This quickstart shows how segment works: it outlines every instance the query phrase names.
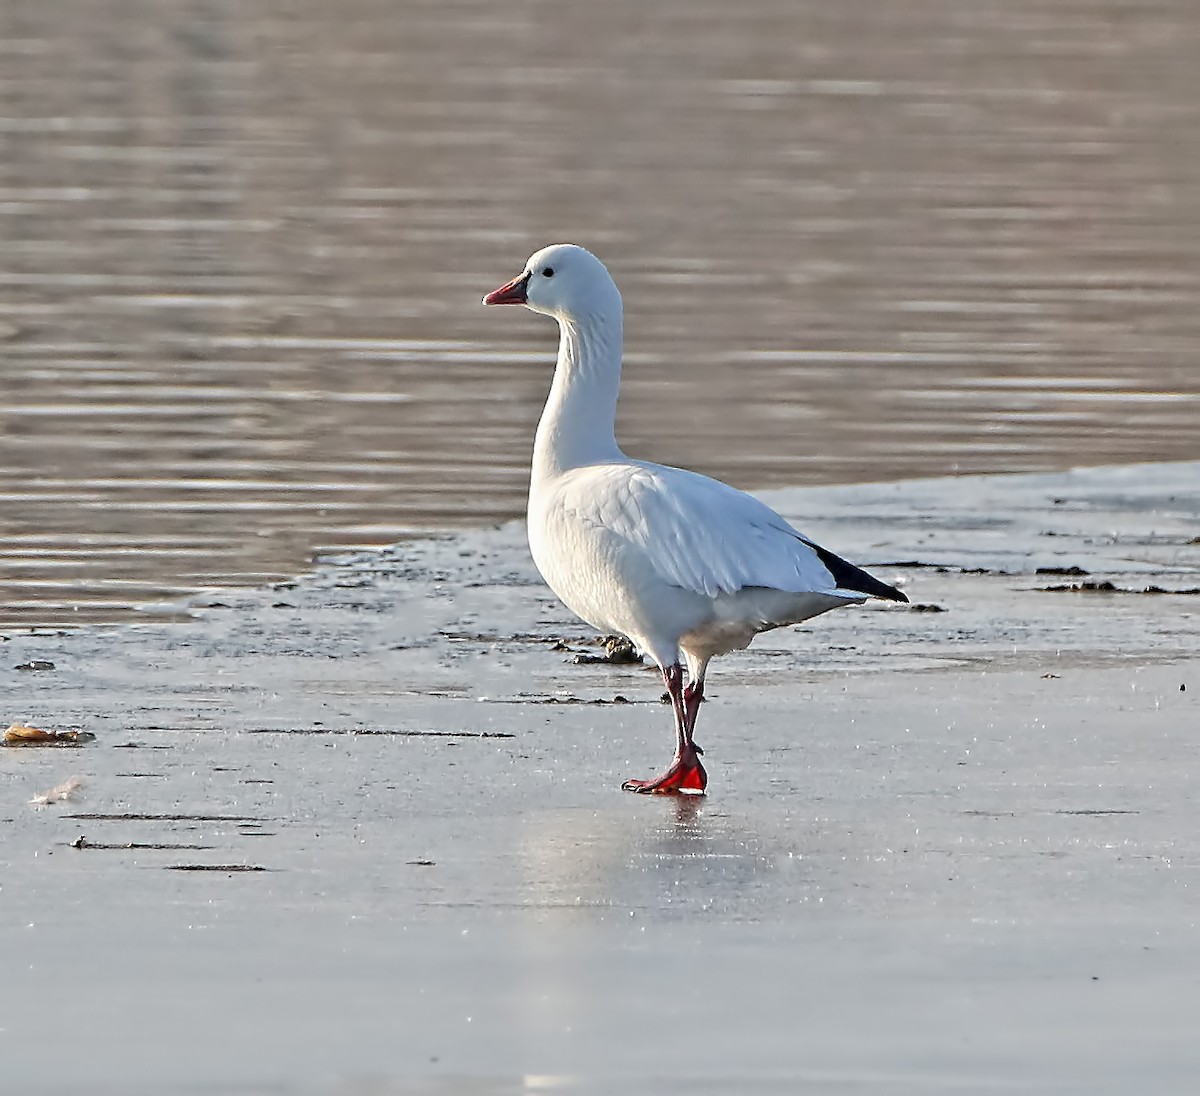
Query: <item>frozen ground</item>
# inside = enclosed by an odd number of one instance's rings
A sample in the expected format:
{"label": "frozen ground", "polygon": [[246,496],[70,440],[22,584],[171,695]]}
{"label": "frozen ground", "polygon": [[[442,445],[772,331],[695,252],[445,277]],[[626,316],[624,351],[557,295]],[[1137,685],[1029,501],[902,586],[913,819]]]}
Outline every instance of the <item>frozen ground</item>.
{"label": "frozen ground", "polygon": [[[0,719],[96,733],[82,749],[0,749],[0,1077],[13,1092],[296,1094],[603,1092],[1193,1093],[1200,1064],[1200,828],[1197,824],[1200,637],[1200,575],[1200,464],[1116,467],[1062,475],[971,478],[775,493],[769,499],[820,541],[905,585],[914,603],[831,614],[716,663],[699,732],[712,782],[706,799],[641,798],[618,788],[664,763],[673,740],[657,677],[642,667],[570,664],[594,639],[538,584],[516,526],[342,560],[281,589],[228,592],[185,623],[10,637],[0,645]],[[27,801],[74,775],[88,781],[81,799],[37,810]],[[1107,580],[1117,592],[1044,589]],[[1082,568],[1088,575],[1036,574],[1036,568]],[[54,670],[14,670],[33,659],[54,662]]]}

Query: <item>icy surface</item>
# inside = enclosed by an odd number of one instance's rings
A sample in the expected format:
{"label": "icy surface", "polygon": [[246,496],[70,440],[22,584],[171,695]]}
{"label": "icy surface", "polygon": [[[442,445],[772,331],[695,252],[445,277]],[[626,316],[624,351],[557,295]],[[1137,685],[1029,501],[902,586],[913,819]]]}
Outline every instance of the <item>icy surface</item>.
{"label": "icy surface", "polygon": [[[185,623],[8,637],[0,646],[0,720],[97,734],[83,749],[0,749],[0,1050],[6,1082],[23,1093],[758,1092],[1192,1092],[1198,1067],[1200,830],[1196,825],[1200,594],[1200,497],[1200,464],[778,492],[766,496],[813,538],[907,589],[915,608],[876,604],[761,637],[750,651],[715,663],[698,730],[712,782],[706,799],[642,798],[618,791],[622,778],[649,774],[669,753],[672,732],[657,678],[643,666],[570,664],[594,639],[538,583],[517,526],[350,557],[282,588],[232,592]],[[35,810],[30,797],[77,775],[87,782],[77,798]],[[1045,589],[1109,581],[1117,592]],[[13,670],[38,659],[54,670]]]}

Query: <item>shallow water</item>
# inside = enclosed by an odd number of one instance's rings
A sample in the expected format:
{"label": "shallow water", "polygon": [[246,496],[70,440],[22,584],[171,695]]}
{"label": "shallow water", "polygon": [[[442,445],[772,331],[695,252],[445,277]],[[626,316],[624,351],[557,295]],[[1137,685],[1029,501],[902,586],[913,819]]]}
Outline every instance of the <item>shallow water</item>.
{"label": "shallow water", "polygon": [[532,431],[548,382],[555,335],[541,317],[478,307],[478,296],[517,272],[530,250],[556,238],[587,243],[611,265],[627,298],[629,355],[619,431],[628,450],[754,487],[1200,457],[1197,268],[1200,16],[1191,0],[849,3],[635,4],[296,2],[272,18],[233,2],[7,5],[0,18],[0,626],[122,619],[135,606],[207,586],[287,576],[319,552],[519,514]]}

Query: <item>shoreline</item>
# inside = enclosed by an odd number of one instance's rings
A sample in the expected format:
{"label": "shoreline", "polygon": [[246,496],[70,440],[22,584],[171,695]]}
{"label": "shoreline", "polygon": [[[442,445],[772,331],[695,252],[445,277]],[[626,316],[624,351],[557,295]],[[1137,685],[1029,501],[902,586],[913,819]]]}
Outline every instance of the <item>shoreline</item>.
{"label": "shoreline", "polygon": [[[284,588],[343,559],[389,551],[397,545],[435,540],[471,537],[523,522],[523,514],[515,513],[508,519],[413,529],[399,540],[364,547],[315,549],[304,567],[294,572],[246,576],[229,584],[207,581],[190,588],[170,586],[171,594],[160,594],[123,605],[93,598],[65,606],[60,597],[50,598],[41,609],[36,603],[22,602],[8,612],[11,621],[0,620],[0,643],[7,637],[93,627],[107,627],[167,622],[184,623],[193,618],[188,607],[205,600],[263,588]],[[942,476],[859,481],[846,481],[751,489],[750,493],[764,498],[774,506],[788,506],[788,500],[808,496],[838,498],[842,492],[893,487],[926,491],[926,486],[947,483],[991,483],[1017,477],[1032,484],[1044,478],[1067,477],[1124,468],[1187,468],[1188,462],[1145,462],[1103,465],[1034,472],[1016,471],[955,473]],[[94,595],[101,592],[104,584],[91,580],[85,586]],[[43,613],[33,624],[17,618]]]}

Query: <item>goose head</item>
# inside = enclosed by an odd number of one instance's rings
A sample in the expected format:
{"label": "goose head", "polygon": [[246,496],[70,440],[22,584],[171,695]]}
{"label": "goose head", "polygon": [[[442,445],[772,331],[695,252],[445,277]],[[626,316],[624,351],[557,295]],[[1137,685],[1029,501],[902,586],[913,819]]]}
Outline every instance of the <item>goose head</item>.
{"label": "goose head", "polygon": [[616,286],[604,265],[586,249],[573,244],[555,244],[541,249],[530,257],[520,275],[483,298],[483,304],[522,304],[534,311],[560,319],[585,320],[591,317],[606,318],[621,311],[621,298]]}

